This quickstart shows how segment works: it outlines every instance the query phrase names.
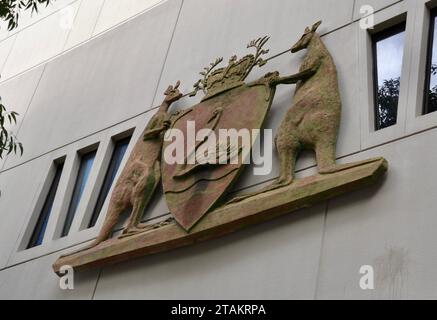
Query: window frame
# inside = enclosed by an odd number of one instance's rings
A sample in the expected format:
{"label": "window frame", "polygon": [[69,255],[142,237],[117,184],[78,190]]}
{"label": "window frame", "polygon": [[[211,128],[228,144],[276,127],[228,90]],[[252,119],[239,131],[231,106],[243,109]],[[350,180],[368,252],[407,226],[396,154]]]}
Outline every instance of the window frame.
{"label": "window frame", "polygon": [[[379,79],[378,74],[378,61],[377,42],[387,39],[400,33],[404,32],[406,37],[407,26],[407,22],[405,20],[394,25],[382,30],[375,33],[371,34],[372,56],[372,74],[373,96],[374,120],[373,118],[374,126],[374,130],[377,131],[383,130],[398,124],[399,100],[396,113],[396,121],[393,125],[386,127],[380,127],[378,119],[379,115],[378,100],[379,83],[378,82]],[[402,74],[403,66],[401,66],[401,80],[402,78]],[[403,55],[405,55],[405,42],[404,45],[404,50]]]}
{"label": "window frame", "polygon": [[73,189],[69,199],[69,203],[65,217],[63,221],[60,238],[64,238],[68,236],[71,230],[72,225],[81,201],[83,196],[83,193],[79,198],[74,211],[71,211],[76,192],[78,187],[78,183],[81,176],[81,172],[84,159],[88,156],[93,154],[93,162],[91,166],[90,173],[85,184],[85,188],[87,183],[92,170],[93,170],[98,150],[98,146],[92,148],[79,152],[79,166],[77,170]]}
{"label": "window frame", "polygon": [[[53,205],[59,190],[59,185],[61,180],[65,165],[64,159],[54,162],[54,168],[55,172],[46,195],[45,196],[44,202],[39,213],[38,218],[34,226],[29,240],[26,246],[26,250],[28,250],[39,246],[43,244],[47,229],[48,224],[53,210]],[[49,200],[51,203],[49,206]],[[42,237],[40,242],[40,237]],[[50,206],[50,209],[47,208]]]}
{"label": "window frame", "polygon": [[[105,175],[102,183],[98,191],[98,195],[90,217],[86,227],[88,229],[95,227],[97,223],[105,203],[110,193],[109,192],[113,185],[116,181],[116,176],[121,168],[122,169],[121,163],[120,163],[116,171],[114,166],[115,158],[118,146],[122,144],[126,144],[126,149],[121,159],[122,162],[126,154],[130,144],[132,140],[132,134],[130,134],[118,139],[113,141],[113,147],[111,157],[105,172]],[[109,184],[109,177],[115,172],[114,180]]]}
{"label": "window frame", "polygon": [[437,8],[429,9],[429,20],[427,45],[426,54],[427,54],[426,58],[425,77],[425,83],[424,87],[423,98],[422,115],[426,115],[432,113],[437,112],[437,111],[429,111],[429,89],[431,82],[431,71],[430,71],[432,63],[433,49],[434,42],[435,30],[437,15]]}

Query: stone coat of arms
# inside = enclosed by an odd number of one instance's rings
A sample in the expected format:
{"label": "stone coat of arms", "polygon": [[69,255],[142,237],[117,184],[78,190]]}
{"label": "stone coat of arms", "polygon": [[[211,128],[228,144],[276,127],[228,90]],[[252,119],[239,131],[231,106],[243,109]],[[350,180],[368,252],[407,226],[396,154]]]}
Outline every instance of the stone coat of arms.
{"label": "stone coat of arms", "polygon": [[[76,269],[84,269],[118,262],[132,258],[170,250],[225,235],[250,225],[268,220],[377,182],[388,169],[387,161],[382,158],[370,159],[359,162],[340,165],[336,164],[336,148],[341,116],[341,103],[336,68],[333,58],[317,32],[321,22],[307,28],[299,41],[291,48],[280,54],[265,58],[270,51],[264,48],[270,38],[264,37],[250,42],[247,47],[256,52],[239,59],[235,55],[230,58],[227,66],[218,68],[223,61],[220,57],[201,72],[202,79],[195,84],[193,92],[183,95],[179,90],[179,82],[165,91],[165,98],[135,146],[114,188],[105,220],[97,237],[88,247],[58,259],[54,265],[54,271],[58,273],[63,266],[68,265]],[[254,193],[242,196],[226,201],[227,192],[239,177],[247,162],[247,156],[239,142],[235,144],[209,139],[210,136],[219,136],[223,130],[240,130],[258,131],[264,127],[278,85],[293,85],[297,85],[292,105],[282,122],[275,140],[279,160],[280,176],[270,185]],[[277,72],[269,72],[264,77],[252,82],[245,81],[253,68],[265,66],[268,61],[288,52],[296,52],[302,50],[308,50],[298,74],[283,77]],[[169,219],[153,224],[143,224],[141,219],[152,197],[161,182],[171,215]],[[315,150],[318,169],[318,175],[298,180],[294,178],[295,164],[299,154],[304,149]],[[183,138],[205,132],[205,139],[182,146],[182,157],[176,162],[166,161],[165,153],[174,145],[171,134],[177,131]],[[187,95],[194,96],[201,91],[205,94],[202,101],[193,107],[176,112],[168,112],[172,104]],[[121,214],[130,208],[132,213],[123,231],[119,236],[110,238]],[[245,144],[249,152],[254,143],[253,137]],[[199,162],[198,153],[206,158]]]}

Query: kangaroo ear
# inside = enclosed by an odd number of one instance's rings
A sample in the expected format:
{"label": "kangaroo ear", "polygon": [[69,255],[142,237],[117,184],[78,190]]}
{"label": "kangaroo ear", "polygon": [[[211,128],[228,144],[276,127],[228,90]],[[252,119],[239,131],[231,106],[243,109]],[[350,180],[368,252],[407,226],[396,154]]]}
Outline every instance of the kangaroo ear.
{"label": "kangaroo ear", "polygon": [[173,89],[173,86],[170,85],[164,93],[164,95],[169,95]]}
{"label": "kangaroo ear", "polygon": [[311,29],[308,27],[306,27],[305,32],[305,34],[307,34],[311,32]]}
{"label": "kangaroo ear", "polygon": [[322,23],[322,21],[318,21],[318,22],[314,24],[311,31],[314,32],[316,32],[318,28],[319,28]]}

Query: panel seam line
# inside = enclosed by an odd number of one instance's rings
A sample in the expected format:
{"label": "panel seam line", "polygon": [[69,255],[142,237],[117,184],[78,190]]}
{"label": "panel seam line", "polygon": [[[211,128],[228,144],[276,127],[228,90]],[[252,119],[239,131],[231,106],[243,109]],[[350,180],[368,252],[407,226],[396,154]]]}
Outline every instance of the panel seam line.
{"label": "panel seam line", "polygon": [[317,301],[318,293],[318,292],[320,288],[319,281],[320,283],[320,276],[322,261],[322,257],[324,249],[325,238],[326,232],[327,219],[329,207],[329,199],[326,203],[324,215],[323,226],[321,239],[320,244],[320,249],[318,262],[317,269],[315,287],[313,299]]}

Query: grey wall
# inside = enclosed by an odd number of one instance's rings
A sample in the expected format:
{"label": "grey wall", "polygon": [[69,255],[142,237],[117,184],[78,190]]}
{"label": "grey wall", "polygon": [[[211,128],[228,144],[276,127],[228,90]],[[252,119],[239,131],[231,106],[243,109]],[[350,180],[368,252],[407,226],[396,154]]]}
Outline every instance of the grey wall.
{"label": "grey wall", "polygon": [[[415,115],[418,99],[417,85],[423,60],[424,37],[419,31],[427,24],[425,0],[383,1],[347,0],[275,1],[233,0],[170,0],[46,63],[0,84],[0,93],[6,103],[21,113],[19,125],[12,128],[25,146],[24,157],[10,156],[0,164],[0,217],[0,298],[62,299],[167,298],[215,298],[294,299],[359,298],[436,298],[437,238],[434,231],[437,223],[433,202],[437,171],[433,169],[437,156],[431,145],[437,138],[437,118],[433,115],[422,117]],[[167,86],[181,79],[183,91],[189,91],[202,67],[219,56],[244,55],[247,41],[262,35],[270,35],[272,53],[287,48],[299,38],[305,27],[321,18],[324,22],[320,31],[337,64],[344,107],[338,154],[340,163],[380,156],[386,157],[390,163],[390,171],[385,181],[376,187],[342,197],[215,241],[76,275],[76,290],[69,292],[60,290],[57,278],[51,270],[51,265],[59,255],[92,240],[96,235],[103,219],[93,229],[84,230],[83,225],[97,196],[112,149],[111,137],[134,128],[134,140],[138,138]],[[371,59],[365,54],[369,48],[367,32],[359,28],[359,7],[364,4],[372,4],[378,12],[375,17],[377,24],[407,12],[407,39],[404,62],[404,93],[400,102],[400,121],[392,130],[373,132],[370,128],[372,105],[368,96],[371,89],[366,77],[371,69]],[[95,143],[100,143],[96,161],[69,237],[61,240],[58,235],[77,169],[77,151]],[[65,156],[66,162],[44,244],[34,249],[22,250],[35,222],[44,191],[48,185],[53,160]],[[275,131],[291,102],[292,89],[286,87],[278,90],[267,125]],[[250,77],[256,78],[273,69],[285,74],[296,72],[303,54],[281,57]],[[233,191],[248,191],[275,178],[279,171],[276,165],[270,177],[253,177],[249,169]],[[361,291],[359,270],[362,265],[374,265],[376,273],[376,290]],[[158,195],[146,219],[153,220],[169,213],[163,197]],[[314,174],[314,160],[310,153],[299,162],[299,176]],[[176,107],[183,108],[198,102],[197,98],[179,101]]]}
{"label": "grey wall", "polygon": [[43,64],[57,56],[94,38],[157,5],[165,0],[57,0],[52,2],[47,6],[40,6],[37,13],[30,10],[20,12],[17,29],[8,30],[6,21],[0,21],[0,69],[3,81],[25,72],[34,67]]}

